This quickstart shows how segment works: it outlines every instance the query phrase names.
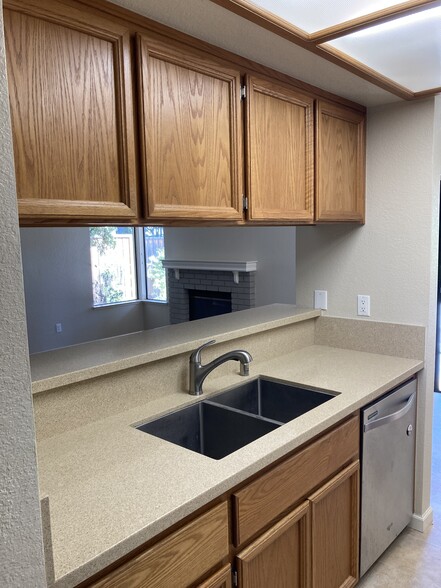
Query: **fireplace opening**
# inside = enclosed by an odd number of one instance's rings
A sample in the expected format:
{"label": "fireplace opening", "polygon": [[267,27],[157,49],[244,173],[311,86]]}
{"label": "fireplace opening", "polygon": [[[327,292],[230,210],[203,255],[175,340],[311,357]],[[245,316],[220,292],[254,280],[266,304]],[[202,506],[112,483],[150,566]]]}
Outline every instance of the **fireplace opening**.
{"label": "fireplace opening", "polygon": [[188,290],[189,302],[189,319],[190,321],[233,312],[232,311],[231,292],[225,292],[198,290]]}

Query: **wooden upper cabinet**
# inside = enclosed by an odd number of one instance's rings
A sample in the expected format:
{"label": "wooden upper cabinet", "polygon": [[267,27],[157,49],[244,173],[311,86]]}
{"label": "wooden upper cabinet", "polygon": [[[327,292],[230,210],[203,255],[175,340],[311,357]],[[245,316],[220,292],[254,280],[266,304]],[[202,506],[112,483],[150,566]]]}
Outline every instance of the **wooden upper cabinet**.
{"label": "wooden upper cabinet", "polygon": [[187,46],[156,37],[137,34],[139,66],[140,132],[142,152],[141,168],[143,173],[144,191],[147,195],[147,218],[201,220],[206,219],[242,220],[242,207],[243,176],[242,133],[240,91],[240,72],[231,66]]}
{"label": "wooden upper cabinet", "polygon": [[317,100],[316,116],[316,221],[349,221],[364,222],[365,182],[365,114],[346,107],[321,100]]}
{"label": "wooden upper cabinet", "polygon": [[7,63],[19,213],[22,221],[69,219],[130,219],[137,215],[137,199],[129,32],[125,27],[96,15],[88,15],[86,7],[76,8],[74,4],[52,0],[6,0],[4,14]]}
{"label": "wooden upper cabinet", "polygon": [[313,107],[315,99],[294,89],[290,89],[275,82],[248,76],[247,81],[247,112],[246,121],[247,143],[247,190],[249,198],[249,220],[262,221],[281,221],[301,223],[312,223],[314,219],[314,149],[313,145],[314,133]]}

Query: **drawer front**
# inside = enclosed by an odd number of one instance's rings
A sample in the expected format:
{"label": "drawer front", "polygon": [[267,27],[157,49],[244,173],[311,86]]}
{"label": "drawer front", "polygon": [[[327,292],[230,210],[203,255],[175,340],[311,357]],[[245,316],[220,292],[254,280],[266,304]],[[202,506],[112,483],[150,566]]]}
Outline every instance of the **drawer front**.
{"label": "drawer front", "polygon": [[355,416],[337,428],[324,435],[314,442],[285,461],[240,490],[234,493],[232,498],[236,516],[234,523],[234,545],[238,546],[262,529],[332,475],[340,468],[352,459],[358,457],[359,451],[359,417]]}
{"label": "drawer front", "polygon": [[197,518],[121,566],[104,578],[93,584],[93,588],[171,588],[184,588],[194,582],[228,555],[229,549],[228,522],[228,503],[224,502]]}

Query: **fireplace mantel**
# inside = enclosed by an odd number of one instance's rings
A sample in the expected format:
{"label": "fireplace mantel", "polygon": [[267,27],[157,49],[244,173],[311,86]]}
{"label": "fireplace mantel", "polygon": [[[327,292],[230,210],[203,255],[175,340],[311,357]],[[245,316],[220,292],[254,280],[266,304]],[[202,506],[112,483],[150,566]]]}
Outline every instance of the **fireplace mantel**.
{"label": "fireplace mantel", "polygon": [[254,272],[257,268],[257,261],[202,261],[180,260],[163,260],[162,263],[164,268],[174,270],[175,277],[178,281],[180,278],[179,270],[183,269],[213,271],[230,271],[233,273],[234,283],[239,284],[239,272]]}

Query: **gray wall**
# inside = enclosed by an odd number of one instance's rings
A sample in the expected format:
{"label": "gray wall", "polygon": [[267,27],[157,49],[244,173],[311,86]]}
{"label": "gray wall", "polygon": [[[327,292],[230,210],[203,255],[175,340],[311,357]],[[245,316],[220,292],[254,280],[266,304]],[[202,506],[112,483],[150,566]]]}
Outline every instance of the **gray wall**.
{"label": "gray wall", "polygon": [[177,228],[171,227],[165,229],[166,249],[167,258],[173,260],[192,260],[257,261],[256,284],[256,306],[260,306],[273,303],[295,303],[295,283],[296,229],[292,227],[233,227],[211,228]]}
{"label": "gray wall", "polygon": [[[84,342],[138,331],[144,329],[144,313],[142,304],[133,303],[97,308],[93,308],[92,296],[89,233],[88,228],[21,228],[21,236],[29,346],[30,352],[34,353]],[[56,333],[55,326],[56,322],[61,322],[63,327],[62,333]]]}
{"label": "gray wall", "polygon": [[[97,308],[93,308],[92,300],[89,228],[38,228],[21,228],[21,238],[29,346],[30,354],[84,342],[162,326],[169,323],[169,304],[133,303]],[[168,259],[258,260],[256,278],[256,306],[277,303],[295,303],[295,227],[230,227],[226,228],[165,228],[166,253]],[[62,322],[63,331],[56,334],[55,325]]]}
{"label": "gray wall", "polygon": [[35,445],[35,440],[26,334],[26,328],[14,173],[11,138],[4,49],[2,0],[0,0],[0,200],[1,207],[0,224],[0,449],[0,587],[29,587],[38,588],[46,586],[42,541]]}

